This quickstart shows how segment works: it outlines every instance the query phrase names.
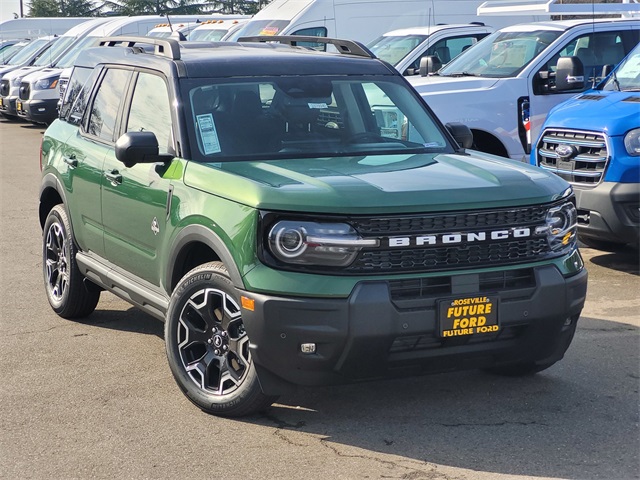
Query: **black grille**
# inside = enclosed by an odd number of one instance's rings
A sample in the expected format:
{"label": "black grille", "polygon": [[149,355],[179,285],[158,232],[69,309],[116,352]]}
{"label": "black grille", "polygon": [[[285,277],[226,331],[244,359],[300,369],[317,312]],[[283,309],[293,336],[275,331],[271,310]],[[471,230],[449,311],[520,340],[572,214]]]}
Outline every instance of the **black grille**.
{"label": "black grille", "polygon": [[[454,295],[452,284],[452,276],[447,276],[394,280],[389,281],[390,296],[395,305],[401,309],[405,306],[412,306],[403,302],[414,300],[426,300],[430,299],[434,301],[443,297]],[[507,291],[516,289],[536,287],[534,270],[530,268],[522,269],[504,270],[492,272],[486,272],[478,274],[478,281],[477,288],[473,290],[477,293],[490,293],[498,291]]]}
{"label": "black grille", "polygon": [[386,217],[362,219],[355,219],[353,223],[358,232],[364,235],[398,235],[416,233],[431,232],[441,230],[445,231],[472,228],[480,228],[502,226],[524,225],[543,222],[548,208],[544,206],[534,206],[490,211],[455,213],[441,213],[437,214],[395,217]]}
{"label": "black grille", "polygon": [[[536,157],[538,165],[543,168],[549,170],[573,184],[578,184],[584,186],[596,186],[602,179],[608,163],[608,155],[606,139],[604,135],[596,132],[588,132],[553,130],[545,130],[542,135],[537,147]],[[571,151],[562,152],[563,149]]]}
{"label": "black grille", "polygon": [[29,99],[30,91],[30,84],[27,82],[22,82],[19,89],[19,98],[22,100],[27,100]]}
{"label": "black grille", "polygon": [[59,89],[60,100],[62,100],[64,96],[65,91],[68,83],[68,79],[64,79],[60,78],[58,83]]}
{"label": "black grille", "polygon": [[0,96],[1,96],[5,97],[9,95],[10,91],[10,89],[9,80],[4,79],[0,81]]}
{"label": "black grille", "polygon": [[472,344],[492,342],[501,342],[511,340],[519,337],[526,331],[527,325],[504,327],[498,332],[493,334],[489,333],[488,334],[465,336],[450,338],[440,338],[432,334],[417,335],[396,337],[388,353],[393,354],[424,350],[446,348]]}
{"label": "black grille", "polygon": [[551,250],[545,238],[528,238],[524,239],[483,244],[445,246],[432,248],[419,248],[407,249],[367,251],[362,252],[351,266],[347,269],[350,273],[393,272],[401,271],[406,272],[450,270],[466,268],[477,268],[487,266],[506,265],[538,260],[550,254]]}

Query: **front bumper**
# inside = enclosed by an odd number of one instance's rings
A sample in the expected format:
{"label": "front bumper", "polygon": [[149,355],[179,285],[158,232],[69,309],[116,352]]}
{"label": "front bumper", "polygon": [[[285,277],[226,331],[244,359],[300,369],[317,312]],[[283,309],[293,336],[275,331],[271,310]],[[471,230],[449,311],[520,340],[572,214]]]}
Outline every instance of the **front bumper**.
{"label": "front bumper", "polygon": [[638,243],[640,239],[640,183],[626,183],[604,182],[595,187],[588,189],[574,186],[578,212],[578,235],[602,241],[609,241],[619,243]]}
{"label": "front bumper", "polygon": [[6,97],[0,97],[0,112],[6,115],[17,116],[16,109],[16,101],[18,97],[4,96]]}
{"label": "front bumper", "polygon": [[[344,299],[289,298],[241,292],[255,301],[254,311],[243,309],[243,321],[251,342],[250,348],[263,390],[269,394],[283,393],[291,384],[308,385],[336,384],[370,379],[489,367],[520,362],[552,363],[560,359],[570,344],[577,320],[585,302],[587,281],[586,270],[566,279],[553,264],[511,271],[498,284],[494,280],[505,272],[482,273],[438,277],[444,282],[433,281],[415,298],[398,297],[397,284],[387,281],[365,281],[358,283],[349,297]],[[441,338],[438,332],[438,300],[489,294],[498,297],[499,332],[465,337]],[[303,354],[300,347],[302,343],[316,343],[316,353]]]}
{"label": "front bumper", "polygon": [[33,122],[37,123],[50,124],[58,115],[57,107],[58,99],[50,99],[46,100],[18,100],[21,104],[21,108],[15,107],[19,116]]}

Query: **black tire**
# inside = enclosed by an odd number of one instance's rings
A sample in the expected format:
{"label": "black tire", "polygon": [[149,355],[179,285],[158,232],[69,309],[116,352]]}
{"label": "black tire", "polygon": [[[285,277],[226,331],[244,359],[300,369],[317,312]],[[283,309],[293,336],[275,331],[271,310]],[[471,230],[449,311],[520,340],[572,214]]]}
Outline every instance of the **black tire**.
{"label": "black tire", "polygon": [[182,278],[172,294],[165,324],[165,339],[168,362],[176,382],[190,401],[207,413],[231,417],[244,416],[264,410],[275,401],[276,397],[263,395],[249,350],[249,342],[242,320],[238,293],[231,281],[223,264],[219,262],[212,262],[194,268]]}
{"label": "black tire", "polygon": [[94,311],[100,298],[100,290],[88,290],[84,283],[84,279],[77,266],[75,256],[77,252],[77,248],[74,242],[70,224],[64,205],[56,205],[49,213],[45,222],[43,234],[43,271],[46,295],[51,307],[59,316],[69,319],[85,317]]}
{"label": "black tire", "polygon": [[617,252],[626,248],[626,244],[608,241],[601,240],[590,237],[579,236],[579,240],[586,246],[590,248],[608,252]]}

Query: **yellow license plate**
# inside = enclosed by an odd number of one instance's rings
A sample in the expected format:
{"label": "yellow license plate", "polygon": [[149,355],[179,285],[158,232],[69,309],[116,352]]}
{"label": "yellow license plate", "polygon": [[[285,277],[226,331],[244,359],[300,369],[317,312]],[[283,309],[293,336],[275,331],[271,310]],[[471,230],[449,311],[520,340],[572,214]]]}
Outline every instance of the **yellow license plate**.
{"label": "yellow license plate", "polygon": [[20,101],[16,101],[16,108],[17,112],[21,112],[23,111],[23,107],[21,102]]}
{"label": "yellow license plate", "polygon": [[0,107],[4,106],[3,105],[3,100],[1,96],[0,98]]}
{"label": "yellow license plate", "polygon": [[471,297],[460,297],[439,301],[439,330],[440,336],[445,338],[463,336],[491,333],[497,332],[500,328],[498,320],[498,296],[483,296],[479,295]]}

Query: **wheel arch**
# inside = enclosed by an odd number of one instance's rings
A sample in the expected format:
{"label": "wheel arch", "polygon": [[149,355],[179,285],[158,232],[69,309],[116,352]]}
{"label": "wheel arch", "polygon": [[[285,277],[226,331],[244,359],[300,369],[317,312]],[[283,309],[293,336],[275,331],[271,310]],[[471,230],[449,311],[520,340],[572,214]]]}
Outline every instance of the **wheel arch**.
{"label": "wheel arch", "polygon": [[56,176],[50,173],[44,176],[41,183],[39,198],[39,220],[41,228],[44,228],[47,216],[51,210],[55,205],[62,204],[66,205],[66,200],[64,190]]}
{"label": "wheel arch", "polygon": [[220,237],[202,225],[189,225],[180,231],[173,243],[169,257],[169,263],[166,274],[165,283],[170,294],[181,279],[189,270],[205,263],[213,261],[220,261],[225,265],[232,283],[238,288],[244,288],[242,277],[231,253]]}
{"label": "wheel arch", "polygon": [[482,152],[509,158],[509,154],[507,148],[501,140],[493,134],[484,130],[472,128],[471,130],[473,135],[474,146],[473,148]]}

